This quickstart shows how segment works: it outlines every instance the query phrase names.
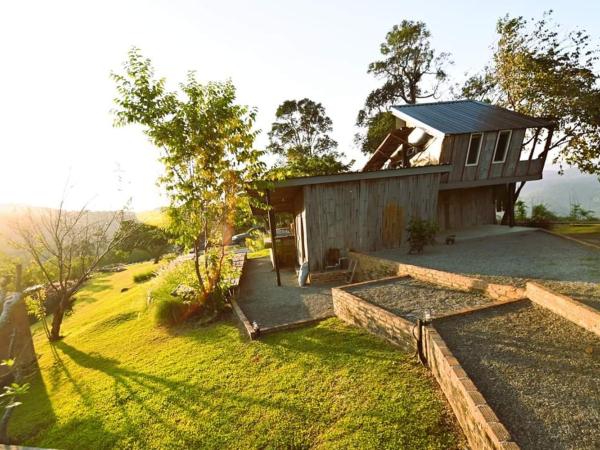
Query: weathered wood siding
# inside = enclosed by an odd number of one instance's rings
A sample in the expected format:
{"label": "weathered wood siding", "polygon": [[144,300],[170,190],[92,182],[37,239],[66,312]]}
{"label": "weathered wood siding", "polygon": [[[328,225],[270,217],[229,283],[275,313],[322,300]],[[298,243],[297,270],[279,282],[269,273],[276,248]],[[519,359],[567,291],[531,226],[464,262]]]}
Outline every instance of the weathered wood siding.
{"label": "weathered wood siding", "polygon": [[398,247],[406,238],[406,226],[412,218],[417,217],[427,220],[436,220],[438,193],[440,174],[425,174],[411,176],[328,184],[309,185],[303,188],[306,243],[307,253],[311,271],[323,270],[328,248],[337,248],[341,250],[375,251],[381,249]]}
{"label": "weathered wood siding", "polygon": [[480,225],[496,223],[495,196],[495,188],[491,186],[477,188],[440,191],[438,202],[438,224],[441,230],[466,228]]}
{"label": "weathered wood siding", "polygon": [[483,133],[483,141],[477,166],[465,166],[471,134],[463,134],[447,136],[443,140],[440,162],[453,165],[453,169],[446,180],[451,183],[463,181],[470,182],[489,179],[514,177],[541,172],[540,164],[531,164],[527,171],[527,163],[519,164],[520,155],[525,133],[525,129],[517,129],[512,132],[505,163],[494,163],[493,158],[498,132],[494,131]]}

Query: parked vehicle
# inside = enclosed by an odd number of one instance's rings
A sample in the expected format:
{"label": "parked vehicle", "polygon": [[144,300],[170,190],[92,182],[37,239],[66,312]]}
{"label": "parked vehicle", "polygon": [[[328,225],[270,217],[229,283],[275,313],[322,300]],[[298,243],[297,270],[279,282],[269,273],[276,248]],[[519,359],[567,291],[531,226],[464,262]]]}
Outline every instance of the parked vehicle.
{"label": "parked vehicle", "polygon": [[247,238],[251,237],[252,234],[258,232],[264,232],[264,228],[260,227],[252,227],[245,232],[243,233],[237,234],[232,237],[232,244],[235,245],[244,245]]}

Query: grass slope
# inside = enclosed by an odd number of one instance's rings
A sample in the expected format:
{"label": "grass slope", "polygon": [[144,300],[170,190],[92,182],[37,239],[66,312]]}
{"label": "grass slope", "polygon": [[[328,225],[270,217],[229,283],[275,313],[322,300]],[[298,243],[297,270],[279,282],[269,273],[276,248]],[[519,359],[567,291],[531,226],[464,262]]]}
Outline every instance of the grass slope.
{"label": "grass slope", "polygon": [[571,237],[585,241],[596,245],[600,245],[600,223],[590,223],[588,224],[560,224],[552,226],[552,231]]}
{"label": "grass slope", "polygon": [[41,369],[10,426],[11,435],[21,444],[58,448],[371,448],[449,449],[463,444],[451,415],[427,370],[386,343],[334,319],[298,331],[277,334],[255,342],[245,342],[230,317],[208,327],[196,328],[189,326],[170,331],[154,327],[144,306],[147,286],[133,283],[133,275],[149,270],[151,263],[133,265],[125,272],[97,275],[81,293],[75,312],[64,323],[65,339],[52,349],[37,330],[34,337]]}

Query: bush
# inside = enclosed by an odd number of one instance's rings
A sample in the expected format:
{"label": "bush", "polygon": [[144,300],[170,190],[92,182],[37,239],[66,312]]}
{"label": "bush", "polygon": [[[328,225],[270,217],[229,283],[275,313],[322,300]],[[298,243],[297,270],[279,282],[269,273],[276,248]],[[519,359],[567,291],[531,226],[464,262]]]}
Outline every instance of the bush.
{"label": "bush", "polygon": [[438,230],[437,224],[433,222],[419,219],[412,219],[407,229],[408,235],[408,241],[410,245],[409,254],[417,253],[421,253],[425,245],[431,245],[435,243],[435,236]]}
{"label": "bush", "polygon": [[136,283],[143,283],[150,280],[158,275],[157,274],[154,270],[148,270],[148,271],[140,273],[134,275],[133,280]]}
{"label": "bush", "polygon": [[157,325],[169,327],[182,323],[190,314],[190,303],[186,302],[178,298],[173,297],[171,298],[161,299],[154,304],[154,320]]}
{"label": "bush", "polygon": [[252,233],[252,237],[245,239],[246,246],[250,252],[256,252],[262,250],[266,248],[265,239],[265,233],[256,232]]}
{"label": "bush", "polygon": [[531,215],[529,222],[529,226],[548,229],[551,225],[551,223],[558,220],[558,216],[553,212],[544,204],[537,204],[532,206]]}

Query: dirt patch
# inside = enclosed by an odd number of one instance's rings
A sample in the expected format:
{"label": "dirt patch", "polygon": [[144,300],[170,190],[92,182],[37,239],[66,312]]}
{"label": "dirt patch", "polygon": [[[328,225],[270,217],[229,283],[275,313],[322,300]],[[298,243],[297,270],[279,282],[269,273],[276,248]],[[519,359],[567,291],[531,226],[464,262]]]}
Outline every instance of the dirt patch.
{"label": "dirt patch", "polygon": [[522,449],[600,449],[600,339],[595,335],[529,301],[524,301],[467,315],[438,320],[435,326],[463,367]]}
{"label": "dirt patch", "polygon": [[466,309],[490,304],[493,300],[483,294],[454,290],[419,281],[412,278],[406,277],[366,284],[345,288],[348,292],[364,300],[374,304],[414,322],[419,318],[423,317],[425,309],[429,309],[433,317],[438,317]]}

